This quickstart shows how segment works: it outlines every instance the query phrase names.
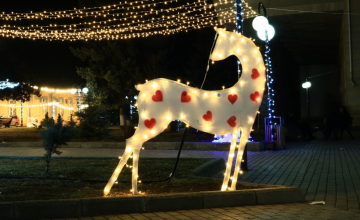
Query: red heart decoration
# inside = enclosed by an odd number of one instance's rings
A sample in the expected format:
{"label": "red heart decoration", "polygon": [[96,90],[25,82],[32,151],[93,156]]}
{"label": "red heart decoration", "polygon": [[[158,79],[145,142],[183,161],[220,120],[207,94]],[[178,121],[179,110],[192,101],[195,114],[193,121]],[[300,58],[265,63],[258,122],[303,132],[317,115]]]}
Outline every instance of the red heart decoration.
{"label": "red heart decoration", "polygon": [[163,96],[161,91],[159,90],[158,90],[154,93],[156,94],[152,96],[152,100],[155,102],[162,102],[163,100]]}
{"label": "red heart decoration", "polygon": [[149,129],[151,129],[155,126],[156,122],[157,121],[153,118],[149,119],[151,120],[147,119],[144,121],[145,126]]}
{"label": "red heart decoration", "polygon": [[190,102],[191,100],[191,96],[189,95],[188,94],[186,91],[183,91],[181,95],[181,102]]}
{"label": "red heart decoration", "polygon": [[255,80],[256,79],[260,76],[260,74],[257,69],[253,68],[255,69],[252,69],[252,73],[251,78]]}
{"label": "red heart decoration", "polygon": [[229,94],[228,96],[228,100],[232,103],[230,104],[234,104],[236,101],[238,97],[236,94],[232,95],[233,94]]}
{"label": "red heart decoration", "polygon": [[227,122],[231,127],[235,127],[236,126],[236,122],[234,121],[236,121],[236,117],[235,116],[231,116],[227,121]]}
{"label": "red heart decoration", "polygon": [[252,94],[250,94],[250,99],[255,102],[259,102],[260,100],[259,94],[256,90],[256,92]]}
{"label": "red heart decoration", "polygon": [[203,119],[206,121],[212,121],[212,115],[211,111],[207,111],[206,114],[203,115]]}

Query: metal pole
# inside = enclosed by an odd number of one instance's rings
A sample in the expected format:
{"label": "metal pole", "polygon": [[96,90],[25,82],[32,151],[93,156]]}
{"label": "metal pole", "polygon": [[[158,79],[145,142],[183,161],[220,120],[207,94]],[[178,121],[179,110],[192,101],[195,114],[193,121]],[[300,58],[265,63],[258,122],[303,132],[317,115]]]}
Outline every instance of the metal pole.
{"label": "metal pole", "polygon": [[79,86],[78,91],[78,106],[79,118],[80,123],[81,121],[81,89]]}
{"label": "metal pole", "polygon": [[[242,34],[242,29],[243,31],[242,24],[243,21],[242,16],[242,1],[240,0],[236,0],[237,15],[236,16],[237,21],[236,24],[237,33]],[[245,171],[248,170],[247,161],[247,146],[245,146],[243,154],[243,159],[241,163],[241,169]],[[238,78],[240,78],[241,74],[242,65],[240,60],[238,60]],[[247,137],[242,137],[245,138],[249,138]]]}
{"label": "metal pole", "polygon": [[[271,133],[269,142],[273,144],[273,150],[275,150],[276,146],[273,142],[274,138],[274,131],[273,122],[272,120],[274,116],[273,115],[272,105],[274,105],[274,101],[272,95],[273,97],[271,86],[273,80],[271,75],[272,73],[271,61],[269,53],[270,53],[269,41],[268,36],[268,32],[266,28],[265,33],[265,58],[266,74],[267,78],[268,98],[268,105],[269,105],[268,109],[269,113],[268,112],[269,120],[269,124]],[[258,8],[259,14],[262,7],[264,14],[264,16],[267,17],[265,5],[261,2],[258,4]]]}
{"label": "metal pole", "polygon": [[22,91],[21,98],[21,128],[23,125],[23,96],[22,98],[23,94],[23,84],[21,84],[21,89],[22,87],[21,93]]}
{"label": "metal pole", "polygon": [[306,97],[307,111],[307,120],[309,123],[310,119],[309,121],[310,116],[309,105],[309,92],[307,87],[306,90]]}
{"label": "metal pole", "polygon": [[53,116],[53,120],[56,121],[55,118],[55,102],[53,101],[52,107],[53,106],[52,111],[53,115],[52,113]]}
{"label": "metal pole", "polygon": [[258,11],[260,15],[261,6],[264,12],[264,17],[267,17],[266,9],[263,3],[261,2],[259,2],[258,7]]}
{"label": "metal pole", "polygon": [[21,128],[23,125],[23,99],[21,99]]}

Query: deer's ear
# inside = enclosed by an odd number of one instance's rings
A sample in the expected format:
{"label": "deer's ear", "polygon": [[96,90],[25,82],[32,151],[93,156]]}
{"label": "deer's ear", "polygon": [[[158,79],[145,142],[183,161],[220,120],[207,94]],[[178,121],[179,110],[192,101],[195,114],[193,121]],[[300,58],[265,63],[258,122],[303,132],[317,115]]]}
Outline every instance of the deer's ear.
{"label": "deer's ear", "polygon": [[225,29],[221,28],[214,28],[217,33],[220,34],[220,32],[225,32]]}

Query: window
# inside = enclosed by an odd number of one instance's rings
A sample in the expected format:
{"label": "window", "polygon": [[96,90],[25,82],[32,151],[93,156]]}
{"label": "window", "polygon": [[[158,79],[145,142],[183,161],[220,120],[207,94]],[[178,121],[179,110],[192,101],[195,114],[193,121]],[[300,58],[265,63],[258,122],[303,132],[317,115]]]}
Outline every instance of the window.
{"label": "window", "polygon": [[9,115],[16,115],[16,101],[12,100],[10,100],[9,103],[10,104],[9,111]]}
{"label": "window", "polygon": [[41,104],[45,105],[46,106],[43,106],[43,115],[46,115],[47,111],[48,113],[48,109],[47,105],[44,104],[48,103],[45,101],[47,101],[46,98],[41,98]]}
{"label": "window", "polygon": [[[68,99],[67,102],[69,108],[72,108],[72,99]],[[69,109],[69,115],[72,115],[73,114],[73,110],[71,109]]]}

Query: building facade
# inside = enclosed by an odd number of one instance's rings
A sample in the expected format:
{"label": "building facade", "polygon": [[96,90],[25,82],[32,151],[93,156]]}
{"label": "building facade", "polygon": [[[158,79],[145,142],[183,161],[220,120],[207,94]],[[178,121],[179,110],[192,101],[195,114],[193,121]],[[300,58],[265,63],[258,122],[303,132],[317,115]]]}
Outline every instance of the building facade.
{"label": "building facade", "polygon": [[[19,127],[21,124],[21,114],[23,121],[23,126],[31,127],[35,124],[38,124],[45,116],[48,112],[48,116],[57,118],[58,114],[60,114],[64,121],[70,121],[70,115],[72,115],[78,111],[79,103],[83,102],[83,95],[76,92],[73,94],[71,93],[71,89],[66,90],[56,89],[41,88],[41,95],[42,96],[38,97],[32,94],[30,100],[23,103],[21,108],[21,101],[9,100],[0,101],[0,115],[17,115],[19,119]],[[81,103],[80,106],[82,109],[88,106]]]}

